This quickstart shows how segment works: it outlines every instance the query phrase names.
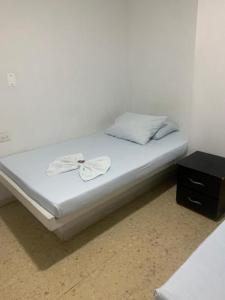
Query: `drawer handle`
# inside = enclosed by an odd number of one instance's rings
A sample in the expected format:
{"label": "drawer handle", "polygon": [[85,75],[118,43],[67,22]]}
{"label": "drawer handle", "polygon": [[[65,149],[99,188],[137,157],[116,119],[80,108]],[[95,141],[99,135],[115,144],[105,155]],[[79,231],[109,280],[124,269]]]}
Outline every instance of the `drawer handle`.
{"label": "drawer handle", "polygon": [[199,186],[205,187],[205,184],[202,183],[194,180],[190,178],[187,179],[192,183],[196,185],[201,185]]}
{"label": "drawer handle", "polygon": [[188,197],[188,200],[192,203],[202,206],[202,203],[198,201],[194,200],[190,197]]}

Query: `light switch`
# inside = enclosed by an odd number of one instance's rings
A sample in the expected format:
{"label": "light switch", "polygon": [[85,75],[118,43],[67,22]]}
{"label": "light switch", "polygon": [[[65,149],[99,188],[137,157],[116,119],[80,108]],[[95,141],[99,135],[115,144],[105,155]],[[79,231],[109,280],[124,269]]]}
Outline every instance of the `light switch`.
{"label": "light switch", "polygon": [[15,73],[8,73],[7,76],[8,86],[11,87],[15,87],[16,85],[16,77]]}

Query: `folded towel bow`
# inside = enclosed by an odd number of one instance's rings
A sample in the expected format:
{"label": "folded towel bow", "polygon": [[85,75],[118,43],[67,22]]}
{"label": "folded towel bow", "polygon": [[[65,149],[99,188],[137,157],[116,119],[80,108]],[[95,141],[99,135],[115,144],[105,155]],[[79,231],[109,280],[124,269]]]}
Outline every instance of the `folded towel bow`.
{"label": "folded towel bow", "polygon": [[47,174],[48,176],[52,176],[71,171],[75,170],[79,168],[79,172],[80,176],[84,181],[88,181],[93,179],[97,177],[97,176],[104,175],[109,169],[111,165],[111,161],[109,157],[108,156],[104,156],[96,158],[91,160],[85,161],[82,153],[77,153],[75,154],[69,155],[58,158],[50,164],[47,170]]}

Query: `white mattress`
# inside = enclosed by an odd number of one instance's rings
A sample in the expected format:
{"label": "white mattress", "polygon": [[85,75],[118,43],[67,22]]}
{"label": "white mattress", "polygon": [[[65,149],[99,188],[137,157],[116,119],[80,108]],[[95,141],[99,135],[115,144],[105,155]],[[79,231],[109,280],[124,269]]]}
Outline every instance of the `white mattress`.
{"label": "white mattress", "polygon": [[[186,140],[180,132],[173,133],[162,139],[157,141],[151,141],[144,146],[112,137],[101,132],[90,136],[80,138],[34,150],[6,157],[0,159],[0,169],[8,176],[28,195],[56,217],[60,218],[73,213],[78,212],[98,202],[102,198],[107,196],[126,185],[134,182],[139,179],[182,156],[187,151],[187,144]],[[110,156],[112,163],[111,169],[106,174],[88,182],[83,182],[77,171],[70,172],[51,177],[46,176],[46,170],[50,162],[61,156],[75,153],[82,152],[86,160],[104,155]]]}
{"label": "white mattress", "polygon": [[225,222],[223,222],[200,246],[175,274],[170,278],[168,282],[156,291],[156,300],[221,300],[225,299]]}

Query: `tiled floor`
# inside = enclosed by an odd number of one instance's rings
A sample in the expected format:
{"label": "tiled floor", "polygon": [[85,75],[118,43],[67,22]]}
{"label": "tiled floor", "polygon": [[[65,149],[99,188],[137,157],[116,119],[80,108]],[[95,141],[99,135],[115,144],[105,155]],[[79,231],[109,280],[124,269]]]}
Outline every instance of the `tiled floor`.
{"label": "tiled floor", "polygon": [[69,242],[62,242],[42,227],[19,203],[15,202],[0,209],[0,299],[7,300],[43,299],[120,300],[134,299],[136,300],[153,299],[153,290],[166,281],[218,224],[175,204],[175,187],[171,182],[167,182],[129,204],[108,217],[89,228]]}

